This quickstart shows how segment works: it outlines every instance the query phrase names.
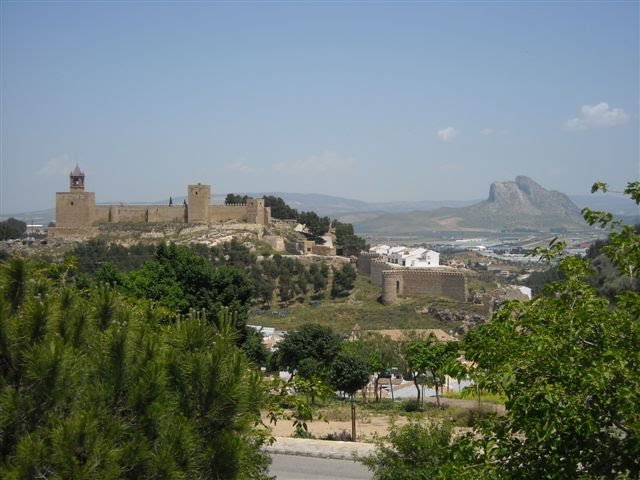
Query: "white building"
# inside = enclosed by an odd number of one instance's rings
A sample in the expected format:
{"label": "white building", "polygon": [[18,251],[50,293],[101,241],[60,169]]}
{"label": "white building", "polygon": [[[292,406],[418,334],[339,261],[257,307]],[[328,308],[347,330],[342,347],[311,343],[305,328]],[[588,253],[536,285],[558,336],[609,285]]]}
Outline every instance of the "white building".
{"label": "white building", "polygon": [[439,253],[435,251],[422,248],[413,248],[401,246],[394,247],[390,247],[386,245],[381,245],[370,248],[370,252],[380,254],[386,262],[396,265],[408,267],[426,268],[439,266]]}

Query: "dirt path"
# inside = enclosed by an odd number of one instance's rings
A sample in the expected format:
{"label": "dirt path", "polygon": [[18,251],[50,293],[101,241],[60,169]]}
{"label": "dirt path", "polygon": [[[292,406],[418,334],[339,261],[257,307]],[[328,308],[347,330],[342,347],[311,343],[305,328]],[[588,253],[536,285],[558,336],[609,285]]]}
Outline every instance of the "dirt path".
{"label": "dirt path", "polygon": [[[356,416],[356,434],[358,442],[372,442],[376,436],[384,436],[388,435],[391,425],[401,426],[407,424],[409,420],[405,415],[374,414],[358,408]],[[351,422],[348,408],[336,407],[335,412],[325,413],[329,420],[317,420],[308,423],[308,429],[314,438],[321,439],[332,433],[338,434],[344,431],[351,434]],[[292,437],[294,433],[293,421],[280,419],[276,425],[271,425],[272,433],[275,437]],[[478,410],[478,405],[475,400],[441,398],[441,404],[468,410]],[[505,413],[505,405],[482,403],[482,410],[487,411],[493,411],[500,415]],[[435,403],[435,397],[428,397],[425,402]],[[266,416],[263,420],[268,425]]]}
{"label": "dirt path", "polygon": [[[356,427],[356,431],[357,441],[363,442],[372,441],[376,435],[384,436],[388,434],[392,419],[392,417],[387,415],[363,415],[357,414]],[[320,439],[331,433],[339,433],[345,431],[351,433],[351,420],[334,420],[324,421],[320,420],[308,423],[308,430],[314,437]],[[277,437],[292,437],[294,430],[291,420],[279,420],[275,426],[272,425],[272,434]],[[394,419],[396,425],[403,425],[407,423],[407,418],[403,416],[399,416]],[[263,419],[266,423],[267,419]]]}

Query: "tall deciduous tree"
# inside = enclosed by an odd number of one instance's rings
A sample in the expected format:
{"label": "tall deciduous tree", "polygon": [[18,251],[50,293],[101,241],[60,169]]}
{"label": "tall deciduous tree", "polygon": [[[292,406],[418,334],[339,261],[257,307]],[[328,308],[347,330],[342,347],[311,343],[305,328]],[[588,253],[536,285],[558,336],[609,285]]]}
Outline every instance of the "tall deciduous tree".
{"label": "tall deciduous tree", "polygon": [[439,342],[432,333],[429,337],[424,340],[415,340],[408,343],[405,347],[405,352],[408,363],[412,371],[416,388],[418,392],[418,401],[420,401],[420,389],[418,383],[418,379],[420,375],[424,375],[428,384],[435,388],[437,405],[440,406],[440,397],[441,389],[445,381],[445,376],[452,367],[451,365],[459,354],[459,347],[457,342],[449,342],[445,343]]}
{"label": "tall deciduous tree", "polygon": [[336,389],[344,392],[349,395],[351,402],[352,441],[356,441],[355,411],[354,396],[356,392],[367,385],[369,381],[369,367],[365,359],[353,352],[346,350],[339,353],[333,361],[328,379],[330,384]]}

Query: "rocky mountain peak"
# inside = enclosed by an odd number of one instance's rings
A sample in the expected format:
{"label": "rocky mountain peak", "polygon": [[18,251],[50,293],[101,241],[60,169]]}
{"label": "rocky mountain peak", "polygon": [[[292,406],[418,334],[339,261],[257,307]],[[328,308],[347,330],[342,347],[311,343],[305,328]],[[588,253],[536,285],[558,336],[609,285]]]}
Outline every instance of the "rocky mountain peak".
{"label": "rocky mountain peak", "polygon": [[580,210],[565,194],[555,191],[548,191],[530,178],[525,176],[517,176],[514,181],[493,182],[490,188],[489,195],[487,202],[491,207],[534,215],[567,215],[571,217],[580,216]]}

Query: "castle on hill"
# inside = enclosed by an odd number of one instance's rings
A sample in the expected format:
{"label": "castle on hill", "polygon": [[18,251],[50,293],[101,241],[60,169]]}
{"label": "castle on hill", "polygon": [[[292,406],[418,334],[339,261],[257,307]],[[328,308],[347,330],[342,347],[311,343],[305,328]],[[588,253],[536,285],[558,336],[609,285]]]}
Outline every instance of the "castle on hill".
{"label": "castle on hill", "polygon": [[252,224],[267,225],[271,223],[271,208],[265,206],[263,198],[248,198],[245,204],[223,205],[212,205],[211,186],[202,184],[188,185],[187,199],[183,205],[96,204],[95,193],[85,191],[85,175],[77,165],[70,175],[70,183],[69,192],[56,192],[56,226],[49,229],[49,237],[64,237],[80,235],[91,235],[96,226],[106,224],[131,223],[137,224],[148,223],[185,223],[189,224],[218,223],[229,221],[244,222]]}

